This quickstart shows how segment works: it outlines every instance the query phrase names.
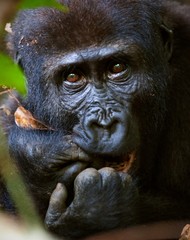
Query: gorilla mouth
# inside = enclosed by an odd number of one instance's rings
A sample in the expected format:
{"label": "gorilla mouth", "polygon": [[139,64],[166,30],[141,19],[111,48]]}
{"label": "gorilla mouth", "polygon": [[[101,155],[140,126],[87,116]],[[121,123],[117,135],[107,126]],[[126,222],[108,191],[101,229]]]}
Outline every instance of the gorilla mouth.
{"label": "gorilla mouth", "polygon": [[117,171],[119,171],[127,173],[132,166],[136,158],[136,153],[135,151],[131,153],[117,161],[105,161],[105,167],[110,167],[116,170]]}
{"label": "gorilla mouth", "polygon": [[[77,164],[81,166],[77,170],[78,174],[86,168],[94,168],[98,170],[105,167],[109,167],[114,169],[117,171],[119,171],[127,173],[131,168],[133,164],[136,160],[136,153],[137,153],[136,149],[124,154],[119,155],[107,154],[106,153],[102,154],[88,154],[74,143],[73,144],[72,139],[68,141],[71,143],[71,148],[69,148],[67,152],[67,149],[64,154],[63,159],[64,159],[61,164],[61,169],[68,168],[73,165]],[[59,159],[63,158],[60,155],[59,154]],[[77,175],[77,173],[75,174],[72,175]]]}
{"label": "gorilla mouth", "polygon": [[136,160],[136,151],[134,151],[130,153],[123,156],[93,156],[89,157],[89,156],[84,154],[84,152],[80,150],[77,146],[73,147],[73,151],[75,147],[75,154],[77,150],[78,151],[77,156],[78,154],[79,158],[74,160],[73,158],[71,161],[65,161],[63,165],[62,164],[62,169],[59,173],[58,182],[65,184],[66,188],[69,189],[69,193],[68,197],[66,201],[66,205],[71,205],[69,204],[73,201],[74,195],[74,181],[77,176],[78,175],[84,170],[88,168],[93,168],[97,170],[99,170],[106,167],[113,168],[115,171],[120,172],[129,173],[130,169],[131,169],[133,164]]}
{"label": "gorilla mouth", "polygon": [[[58,175],[58,182],[61,182],[67,185],[67,186],[71,186],[73,183],[78,174],[87,168],[95,168],[93,169],[99,170],[106,167],[113,168],[115,171],[120,172],[128,173],[131,169],[133,165],[136,160],[136,151],[133,151],[128,154],[121,156],[112,156],[108,155],[106,156],[102,156],[98,155],[90,156],[84,153],[81,149],[76,146],[78,145],[73,144],[72,148],[73,152],[73,156],[72,158],[69,154],[68,159],[69,160],[61,161],[61,166],[58,163],[58,169],[54,166],[56,171]],[[74,157],[79,156],[76,158]]]}

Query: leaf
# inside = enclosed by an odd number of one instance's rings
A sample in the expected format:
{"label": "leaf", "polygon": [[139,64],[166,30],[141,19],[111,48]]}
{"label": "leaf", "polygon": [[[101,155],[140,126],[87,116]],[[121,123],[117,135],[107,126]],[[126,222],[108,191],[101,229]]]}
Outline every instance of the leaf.
{"label": "leaf", "polygon": [[0,110],[2,110],[5,115],[10,116],[11,114],[11,112],[9,108],[8,109],[5,105],[1,105],[3,106],[0,106]]}
{"label": "leaf", "polygon": [[183,230],[181,234],[181,238],[178,240],[190,240],[190,226],[188,223],[183,229]]}
{"label": "leaf", "polygon": [[1,68],[0,75],[0,87],[7,85],[7,87],[17,89],[22,95],[26,93],[26,89],[24,77],[22,72],[18,65],[14,64],[12,60],[7,55],[0,53],[0,70]]}
{"label": "leaf", "polygon": [[23,107],[21,106],[19,106],[15,112],[14,114],[15,120],[15,124],[16,122],[17,126],[27,129],[45,130],[53,130],[53,129],[47,126],[33,117],[31,113]]}
{"label": "leaf", "polygon": [[7,23],[5,26],[5,31],[11,34],[13,33],[11,25],[11,23]]}

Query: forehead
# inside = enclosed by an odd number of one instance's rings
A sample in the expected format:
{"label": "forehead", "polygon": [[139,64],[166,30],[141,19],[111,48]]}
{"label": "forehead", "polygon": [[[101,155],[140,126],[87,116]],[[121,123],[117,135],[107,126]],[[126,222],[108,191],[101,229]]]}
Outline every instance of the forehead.
{"label": "forehead", "polygon": [[[152,26],[153,21],[156,17],[157,11],[154,12],[148,5],[144,4],[145,1],[140,1],[128,0],[124,1],[118,0],[95,0],[73,0],[68,12],[67,13],[51,8],[44,8],[33,10],[29,12],[25,12],[25,17],[22,23],[24,30],[22,36],[22,44],[36,49],[38,53],[44,53],[49,54],[63,52],[73,52],[80,49],[93,48],[97,46],[116,45],[121,41],[124,43],[133,42],[138,45],[149,44],[153,41],[151,32],[156,33],[156,28]],[[150,30],[153,28],[154,31]]]}
{"label": "forehead", "polygon": [[116,56],[120,57],[125,55],[126,56],[132,56],[139,54],[141,51],[141,46],[139,46],[132,42],[128,41],[124,43],[122,41],[118,41],[113,44],[99,45],[90,46],[83,48],[79,49],[76,51],[66,52],[68,53],[62,54],[60,51],[60,54],[55,55],[54,60],[56,59],[61,63],[67,65],[75,63],[80,63],[78,64],[88,61],[99,61],[108,59],[113,57],[113,56],[117,57]]}
{"label": "forehead", "polygon": [[[150,25],[150,16],[147,17],[152,11],[144,13],[141,1],[127,1],[123,5],[114,3],[113,5],[106,3],[110,1],[85,1],[72,1],[76,3],[73,4],[67,13],[62,12],[54,9],[50,9],[46,8],[37,10],[31,17],[30,22],[34,24],[30,24],[30,34],[34,33],[39,38],[43,39],[43,43],[48,45],[48,43],[53,47],[55,42],[61,45],[65,48],[72,48],[75,46],[90,45],[95,42],[100,43],[116,41],[123,38],[124,39],[127,37],[138,38],[143,35],[147,35],[148,27],[144,25]],[[48,40],[53,38],[52,42]]]}
{"label": "forehead", "polygon": [[[44,66],[46,70],[46,74],[49,75],[56,69],[62,69],[63,67],[74,66],[93,66],[99,66],[96,64],[100,64],[103,63],[103,64],[107,63],[111,60],[123,61],[125,59],[124,58],[134,62],[141,62],[142,64],[144,58],[144,54],[142,51],[141,46],[139,46],[133,43],[132,42],[128,44],[124,44],[123,45],[121,41],[114,45],[110,44],[111,45],[92,46],[74,51],[68,52],[60,52],[56,54],[52,55],[49,56],[48,61],[45,61]],[[95,65],[88,65],[92,63]]]}

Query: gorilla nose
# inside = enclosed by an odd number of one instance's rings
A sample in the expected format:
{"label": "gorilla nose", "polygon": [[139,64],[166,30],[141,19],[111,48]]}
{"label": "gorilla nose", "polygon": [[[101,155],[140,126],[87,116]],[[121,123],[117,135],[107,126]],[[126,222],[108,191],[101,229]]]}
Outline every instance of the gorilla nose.
{"label": "gorilla nose", "polygon": [[100,113],[98,114],[90,117],[92,118],[89,119],[88,128],[90,132],[91,130],[92,135],[93,135],[99,138],[105,134],[111,136],[117,129],[117,127],[119,123],[118,119],[113,116],[106,115],[104,114],[100,114]]}
{"label": "gorilla nose", "polygon": [[114,128],[114,126],[116,126],[118,122],[116,119],[106,118],[107,119],[97,120],[92,120],[91,124],[90,125],[91,128],[94,129],[110,130]]}
{"label": "gorilla nose", "polygon": [[83,115],[80,124],[76,125],[74,132],[74,142],[79,146],[85,151],[89,153],[105,155],[114,153],[115,154],[121,150],[126,142],[125,140],[127,136],[128,132],[128,127],[129,125],[127,120],[127,116],[129,116],[128,112],[122,106],[118,105],[114,105],[110,103],[108,107],[107,106],[101,107],[103,106],[90,106]]}

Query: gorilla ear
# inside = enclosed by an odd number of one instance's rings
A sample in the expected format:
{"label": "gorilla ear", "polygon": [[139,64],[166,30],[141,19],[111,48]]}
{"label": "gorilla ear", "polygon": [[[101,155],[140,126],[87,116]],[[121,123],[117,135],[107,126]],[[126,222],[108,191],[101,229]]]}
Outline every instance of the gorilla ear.
{"label": "gorilla ear", "polygon": [[167,59],[168,59],[168,61],[171,59],[173,50],[173,31],[168,27],[164,24],[161,24],[160,29],[161,29],[161,33],[163,41],[165,51]]}

